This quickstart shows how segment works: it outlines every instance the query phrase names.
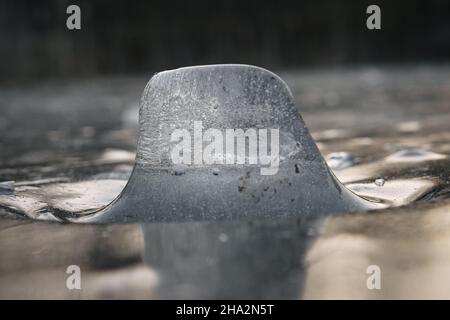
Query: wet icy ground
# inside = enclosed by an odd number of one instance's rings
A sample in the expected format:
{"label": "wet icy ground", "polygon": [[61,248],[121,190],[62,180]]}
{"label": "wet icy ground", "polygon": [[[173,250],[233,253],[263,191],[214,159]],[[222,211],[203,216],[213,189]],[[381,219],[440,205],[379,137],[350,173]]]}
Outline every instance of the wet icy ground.
{"label": "wet icy ground", "polygon": [[[63,220],[75,212],[82,213],[103,206],[116,197],[125,184],[133,167],[137,124],[137,105],[142,90],[150,76],[45,82],[23,86],[9,86],[0,89],[0,213],[4,218],[0,221],[0,297],[133,298],[194,298],[198,297],[265,298],[414,298],[423,297],[450,298],[450,286],[447,282],[449,266],[450,162],[450,66],[416,66],[325,70],[304,70],[280,74],[291,88],[303,117],[335,175],[357,194],[378,202],[387,209],[366,213],[346,214],[319,221],[305,220],[147,225],[84,226],[38,222],[23,219],[29,217],[45,220]],[[70,291],[65,288],[65,267],[77,263],[84,271],[83,291]],[[383,278],[382,290],[368,290],[366,268],[373,264],[381,266]]]}

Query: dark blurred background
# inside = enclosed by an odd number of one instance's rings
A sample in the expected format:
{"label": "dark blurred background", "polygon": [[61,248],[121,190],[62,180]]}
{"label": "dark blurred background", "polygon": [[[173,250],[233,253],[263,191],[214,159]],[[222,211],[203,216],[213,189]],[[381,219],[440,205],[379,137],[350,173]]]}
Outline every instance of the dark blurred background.
{"label": "dark blurred background", "polygon": [[[276,70],[310,66],[338,66],[352,64],[436,62],[449,60],[450,54],[450,1],[438,0],[392,1],[329,1],[325,0],[305,1],[272,1],[238,0],[216,1],[208,0],[186,1],[101,1],[62,0],[44,1],[2,1],[0,5],[0,81],[5,82],[33,81],[45,77],[72,77],[111,74],[146,73],[188,65],[216,63],[244,63],[253,64]],[[381,6],[382,30],[372,30],[366,29],[366,7],[372,3]],[[81,7],[81,30],[70,31],[66,28],[67,8],[71,3]]]}

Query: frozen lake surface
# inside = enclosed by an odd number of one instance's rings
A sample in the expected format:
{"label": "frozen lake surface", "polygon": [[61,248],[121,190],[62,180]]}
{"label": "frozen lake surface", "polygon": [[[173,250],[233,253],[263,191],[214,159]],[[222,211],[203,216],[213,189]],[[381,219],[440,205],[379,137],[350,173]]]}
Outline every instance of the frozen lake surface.
{"label": "frozen lake surface", "polygon": [[[386,298],[450,298],[450,227],[450,66],[426,66],[369,68],[278,72],[291,88],[306,124],[335,175],[354,193],[378,203],[381,210],[336,215],[322,219],[303,218],[273,221],[245,221],[157,224],[106,225],[101,226],[61,224],[66,218],[100,208],[113,200],[124,187],[133,167],[136,147],[138,101],[149,76],[123,77],[57,81],[0,88],[0,216],[0,298]],[[66,290],[66,268],[74,263],[82,269],[82,290]],[[367,268],[370,264],[380,266],[383,287],[379,290],[367,290]]]}

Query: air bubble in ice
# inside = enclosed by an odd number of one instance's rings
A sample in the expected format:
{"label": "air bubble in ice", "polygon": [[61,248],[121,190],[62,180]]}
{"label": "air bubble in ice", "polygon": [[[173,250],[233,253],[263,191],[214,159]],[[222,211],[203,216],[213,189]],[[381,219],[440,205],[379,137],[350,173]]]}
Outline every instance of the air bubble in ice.
{"label": "air bubble in ice", "polygon": [[385,179],[381,178],[379,178],[375,179],[375,182],[374,182],[376,186],[380,187],[384,185],[385,183]]}

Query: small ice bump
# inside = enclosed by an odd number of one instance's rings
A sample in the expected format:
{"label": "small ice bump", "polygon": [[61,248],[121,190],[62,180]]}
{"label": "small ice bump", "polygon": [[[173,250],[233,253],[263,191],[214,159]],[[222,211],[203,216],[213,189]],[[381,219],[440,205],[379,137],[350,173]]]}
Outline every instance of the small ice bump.
{"label": "small ice bump", "polygon": [[349,131],[342,129],[328,129],[323,131],[314,133],[312,134],[315,139],[318,140],[328,140],[342,138],[348,137],[349,133]]}
{"label": "small ice bump", "polygon": [[432,152],[419,148],[407,148],[398,151],[391,155],[386,158],[386,162],[416,162],[436,160],[443,159],[447,156],[442,154]]}
{"label": "small ice bump", "polygon": [[220,171],[218,168],[213,168],[212,171],[213,175],[217,175],[215,176],[219,175]]}
{"label": "small ice bump", "polygon": [[335,153],[331,153],[326,156],[326,161],[329,167],[334,170],[341,170],[349,167],[355,164],[354,156],[347,152],[333,152]]}
{"label": "small ice bump", "polygon": [[402,150],[398,152],[398,155],[404,157],[413,157],[422,156],[426,154],[426,151],[421,149],[413,148],[412,149],[408,149]]}
{"label": "small ice bump", "polygon": [[107,163],[124,162],[133,162],[135,158],[135,153],[125,150],[118,149],[108,148],[102,154],[99,159],[99,161]]}
{"label": "small ice bump", "polygon": [[384,185],[385,183],[385,179],[381,178],[376,178],[374,182],[376,186],[380,187]]}
{"label": "small ice bump", "polygon": [[8,194],[13,192],[15,188],[15,182],[13,181],[4,181],[0,182],[0,194]]}

